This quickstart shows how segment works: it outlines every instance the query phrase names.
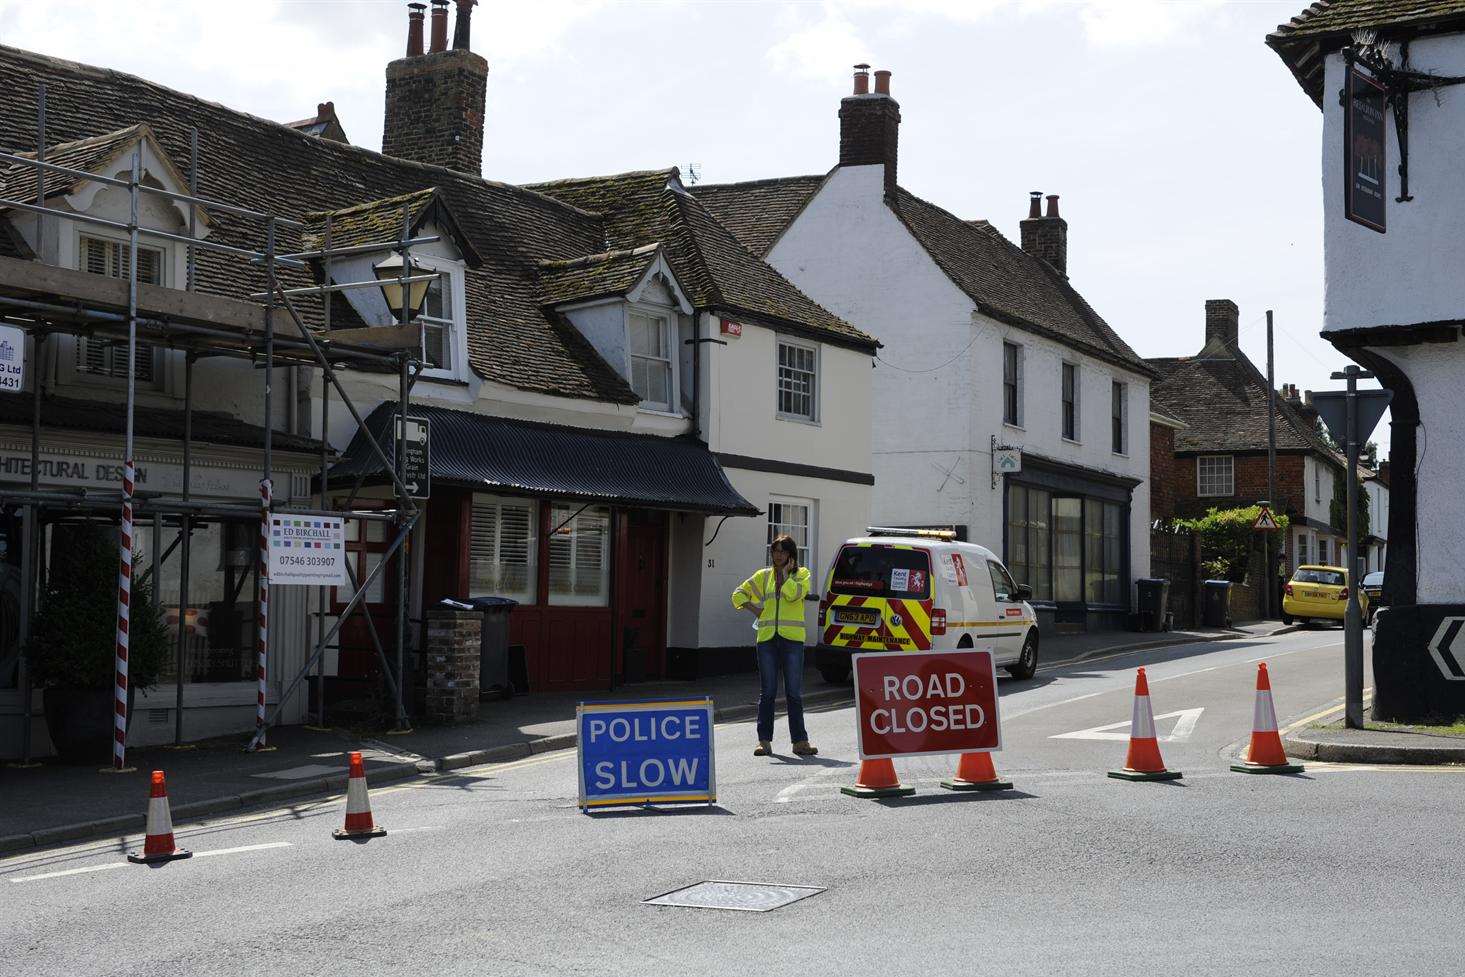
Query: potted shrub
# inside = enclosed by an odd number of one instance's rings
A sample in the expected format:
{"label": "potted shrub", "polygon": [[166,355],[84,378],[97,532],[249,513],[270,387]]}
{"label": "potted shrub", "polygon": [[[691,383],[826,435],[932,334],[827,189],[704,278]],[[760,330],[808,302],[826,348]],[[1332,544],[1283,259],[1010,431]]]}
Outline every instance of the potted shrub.
{"label": "potted shrub", "polygon": [[[58,533],[56,543],[64,539],[66,546],[52,545],[55,557],[34,623],[27,653],[34,681],[43,687],[44,711],[50,736],[58,755],[66,762],[103,762],[113,754],[118,557],[115,530]],[[134,576],[129,624],[129,669],[128,716],[130,721],[135,690],[155,685],[170,644],[162,617],[151,601],[151,585]]]}

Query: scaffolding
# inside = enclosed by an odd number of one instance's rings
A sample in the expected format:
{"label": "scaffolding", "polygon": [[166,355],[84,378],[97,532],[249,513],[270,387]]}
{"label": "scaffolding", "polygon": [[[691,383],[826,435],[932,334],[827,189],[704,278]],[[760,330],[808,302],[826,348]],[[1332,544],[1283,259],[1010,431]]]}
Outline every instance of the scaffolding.
{"label": "scaffolding", "polygon": [[[441,273],[416,273],[411,249],[439,241],[438,236],[415,236],[407,203],[397,238],[333,248],[331,216],[327,214],[320,248],[291,252],[280,251],[280,230],[304,231],[305,222],[198,195],[198,132],[191,129],[187,194],[143,182],[143,141],[139,135],[126,180],[47,162],[45,85],[37,85],[35,157],[0,152],[0,163],[34,168],[37,187],[35,201],[0,198],[0,207],[37,215],[38,241],[42,242],[48,217],[101,226],[127,235],[125,281],[14,259],[0,258],[0,321],[22,328],[33,340],[37,364],[51,336],[69,335],[126,346],[127,372],[122,480],[117,491],[41,487],[42,386],[39,370],[32,370],[29,487],[19,490],[0,486],[0,509],[23,512],[18,659],[22,764],[32,761],[32,682],[25,651],[37,607],[40,548],[39,520],[47,513],[120,514],[113,770],[125,770],[135,514],[152,516],[154,574],[177,549],[179,569],[174,743],[184,743],[184,687],[191,538],[196,522],[210,518],[259,519],[255,630],[257,694],[255,728],[245,750],[266,749],[267,732],[311,673],[317,672],[315,722],[325,725],[324,655],[343,625],[359,609],[393,699],[395,729],[408,729],[406,661],[409,572],[407,542],[422,515],[405,482],[406,423],[398,424],[391,453],[373,437],[366,440],[392,483],[392,509],[355,509],[365,476],[358,477],[343,505],[329,507],[331,387],[359,428],[366,426],[339,374],[343,369],[397,374],[399,417],[408,417],[412,389],[425,364],[422,327],[414,321],[407,287],[440,278]],[[350,560],[345,561],[352,596],[328,629],[329,587],[316,585],[317,626],[312,650],[291,682],[282,685],[272,713],[267,710],[270,638],[268,550],[271,514],[277,511],[384,523],[395,531],[379,562],[359,581]],[[191,491],[195,362],[212,356],[250,360],[262,373],[263,430],[259,505],[252,507],[195,499]],[[134,461],[137,356],[140,341],[184,353],[182,488],[179,494],[137,491]],[[320,420],[319,481],[315,510],[289,505],[277,509],[273,496],[274,373],[276,366],[317,368],[323,377]],[[351,331],[348,343],[330,340],[333,293],[383,286],[380,280],[334,283],[332,262],[342,257],[385,252],[398,254],[396,323]],[[96,182],[127,191],[130,217],[126,223],[46,205],[46,175]],[[239,299],[197,291],[199,249],[239,258],[264,274],[265,290]],[[186,293],[138,283],[140,240],[167,240],[186,247]],[[242,247],[198,237],[199,211],[231,214],[262,228],[262,247]],[[383,643],[364,597],[396,560],[396,634]],[[188,235],[140,226],[139,210],[145,194],[188,206]],[[286,288],[280,270],[309,271],[314,261],[323,269],[316,285]],[[295,300],[318,296],[323,320],[319,335],[306,323]],[[167,551],[159,553],[163,519],[175,520],[179,534]]]}

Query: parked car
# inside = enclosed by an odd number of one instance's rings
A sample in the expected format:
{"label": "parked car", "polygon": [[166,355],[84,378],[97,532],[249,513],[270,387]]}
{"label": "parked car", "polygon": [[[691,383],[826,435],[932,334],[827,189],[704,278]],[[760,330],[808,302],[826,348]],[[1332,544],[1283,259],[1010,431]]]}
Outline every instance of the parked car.
{"label": "parked car", "polygon": [[[1284,587],[1282,607],[1284,624],[1292,624],[1294,620],[1304,623],[1313,620],[1343,620],[1349,595],[1346,569],[1340,567],[1328,566],[1303,566],[1298,568]],[[1366,619],[1368,611],[1367,594],[1360,594],[1360,604]]]}
{"label": "parked car", "polygon": [[1364,618],[1366,624],[1372,623],[1378,609],[1383,606],[1382,593],[1384,574],[1382,570],[1370,572],[1363,577],[1361,584],[1363,594],[1367,599],[1367,608]]}
{"label": "parked car", "polygon": [[853,652],[894,650],[927,651],[975,647],[978,641],[995,643],[997,664],[1019,680],[1033,677],[1038,661],[1039,631],[1029,587],[1016,583],[993,551],[976,544],[957,541],[951,531],[870,528],[867,536],[846,540],[834,560],[819,607],[820,642],[815,649],[815,665],[827,682],[848,682]]}

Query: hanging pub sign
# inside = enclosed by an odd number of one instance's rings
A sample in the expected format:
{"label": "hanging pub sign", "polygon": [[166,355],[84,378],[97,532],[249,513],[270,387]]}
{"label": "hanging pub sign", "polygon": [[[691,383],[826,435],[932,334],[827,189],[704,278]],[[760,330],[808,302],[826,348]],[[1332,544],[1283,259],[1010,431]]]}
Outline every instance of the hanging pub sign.
{"label": "hanging pub sign", "polygon": [[1345,217],[1381,233],[1386,233],[1386,136],[1385,123],[1387,91],[1384,85],[1358,64],[1349,64],[1346,76],[1344,106]]}

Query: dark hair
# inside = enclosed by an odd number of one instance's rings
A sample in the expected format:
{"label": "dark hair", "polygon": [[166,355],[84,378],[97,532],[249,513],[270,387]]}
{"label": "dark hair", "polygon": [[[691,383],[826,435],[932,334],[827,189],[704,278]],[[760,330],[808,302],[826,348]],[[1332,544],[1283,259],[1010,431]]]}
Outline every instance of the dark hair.
{"label": "dark hair", "polygon": [[787,533],[776,536],[770,545],[770,552],[777,550],[782,549],[792,558],[797,560],[798,556],[798,547],[794,539]]}

